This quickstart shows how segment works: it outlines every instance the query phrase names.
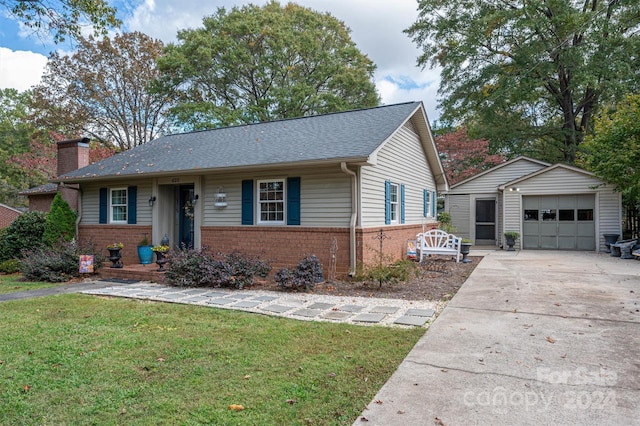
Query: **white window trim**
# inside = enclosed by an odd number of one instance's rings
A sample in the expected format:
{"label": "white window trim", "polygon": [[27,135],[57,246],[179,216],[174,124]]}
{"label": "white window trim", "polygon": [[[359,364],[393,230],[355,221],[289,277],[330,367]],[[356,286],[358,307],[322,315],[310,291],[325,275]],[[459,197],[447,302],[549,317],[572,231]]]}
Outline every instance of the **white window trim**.
{"label": "white window trim", "polygon": [[[256,189],[256,224],[261,225],[271,225],[278,226],[286,224],[286,206],[287,208],[286,202],[287,198],[286,189],[286,178],[273,178],[271,179],[265,179],[257,180]],[[272,182],[280,182],[282,185],[282,189],[283,197],[282,201],[283,211],[283,221],[263,221],[261,218],[261,214],[260,185],[262,183],[269,183]]]}
{"label": "white window trim", "polygon": [[[123,220],[113,220],[113,208],[114,206],[112,202],[113,200],[113,191],[120,191],[124,190],[126,195],[124,205],[125,211],[125,215],[128,219],[128,195],[129,197],[128,191],[126,187],[119,187],[115,188],[109,188],[109,197],[108,201],[109,207],[109,223],[118,224],[128,224],[127,219]],[[120,204],[115,205],[120,207]]]}
{"label": "white window trim", "polygon": [[[392,182],[391,181],[389,190],[390,190],[389,196],[390,204],[390,224],[398,224],[400,220],[400,202],[401,204],[400,195],[400,185]],[[395,188],[396,200],[395,203],[392,197],[394,188]]]}
{"label": "white window trim", "polygon": [[427,188],[426,191],[425,207],[426,211],[426,216],[424,216],[429,218],[432,217],[433,207],[432,205],[433,201],[432,199],[433,191]]}

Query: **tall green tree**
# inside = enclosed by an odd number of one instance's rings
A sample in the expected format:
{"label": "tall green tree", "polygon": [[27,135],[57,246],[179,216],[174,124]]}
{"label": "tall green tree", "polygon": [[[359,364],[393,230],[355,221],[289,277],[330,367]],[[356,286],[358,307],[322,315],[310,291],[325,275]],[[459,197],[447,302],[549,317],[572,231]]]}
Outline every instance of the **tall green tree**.
{"label": "tall green tree", "polygon": [[216,14],[203,19],[204,28],[184,30],[178,33],[178,43],[169,45],[158,63],[163,76],[159,83],[159,90],[175,97],[177,104],[170,110],[175,121],[184,128],[197,129],[310,115],[378,105],[379,99],[373,80],[375,66],[369,58],[359,51],[350,37],[350,30],[340,21],[327,13],[320,13],[292,3],[283,6],[273,1],[261,7],[252,4],[230,10],[219,8]]}
{"label": "tall green tree", "polygon": [[625,100],[610,111],[596,118],[594,135],[587,137],[580,155],[580,165],[593,172],[603,180],[614,185],[622,194],[626,205],[640,205],[640,94],[628,95]]}
{"label": "tall green tree", "polygon": [[37,109],[36,120],[42,127],[59,131],[65,134],[79,134],[86,135],[108,146],[113,145],[120,150],[126,150],[156,138],[167,129],[165,115],[169,99],[165,94],[150,93],[149,86],[160,75],[155,63],[164,46],[162,42],[139,32],[118,34],[112,40],[108,38],[96,40],[91,37],[79,39],[78,51],[69,57],[55,52],[51,54],[42,82],[34,90],[34,109]]}
{"label": "tall green tree", "polygon": [[52,36],[56,43],[64,41],[67,37],[78,38],[83,28],[91,26],[95,34],[106,35],[108,28],[119,26],[120,22],[116,17],[116,9],[105,0],[0,0],[0,10],[4,9],[7,15],[23,23],[35,33],[43,37]]}
{"label": "tall green tree", "polygon": [[11,159],[18,155],[24,155],[30,151],[30,142],[36,137],[37,129],[29,118],[30,112],[29,106],[31,97],[31,92],[19,92],[14,89],[0,89],[0,202],[14,206],[23,204],[18,196],[18,192],[43,182],[40,178],[32,178],[28,170],[23,169]]}
{"label": "tall green tree", "polygon": [[440,90],[444,118],[468,125],[473,136],[490,139],[496,148],[503,148],[515,153],[535,153],[549,161],[574,162],[578,148],[593,125],[592,120],[601,104],[615,101],[627,92],[637,91],[640,80],[640,2],[633,0],[482,0],[419,0],[419,18],[406,32],[423,51],[417,60],[420,66],[440,66],[442,79]]}
{"label": "tall green tree", "polygon": [[75,223],[77,216],[66,201],[62,197],[59,191],[53,199],[50,209],[46,219],[45,228],[42,238],[45,244],[52,247],[62,241],[70,241],[76,236],[75,231]]}

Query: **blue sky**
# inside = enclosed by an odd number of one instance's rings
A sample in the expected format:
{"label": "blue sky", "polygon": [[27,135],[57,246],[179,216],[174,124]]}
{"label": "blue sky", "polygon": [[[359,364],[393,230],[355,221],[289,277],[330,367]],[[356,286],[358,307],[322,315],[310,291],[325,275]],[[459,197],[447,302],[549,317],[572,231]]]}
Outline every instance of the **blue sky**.
{"label": "blue sky", "polygon": [[[436,108],[437,90],[439,83],[439,70],[422,70],[416,67],[416,59],[420,52],[414,44],[402,31],[414,22],[417,17],[417,0],[298,0],[297,3],[321,12],[328,12],[345,23],[352,31],[350,35],[360,50],[369,56],[377,66],[376,85],[384,103],[388,104],[410,101],[423,101],[430,121],[437,119],[440,115]],[[178,29],[201,27],[202,18],[212,14],[220,7],[240,6],[251,1],[221,0],[148,0],[125,1],[118,0],[110,2],[118,8],[120,18],[124,24],[121,31],[141,31],[166,43],[174,41]],[[14,87],[19,90],[25,90],[38,82],[46,64],[46,58],[50,51],[72,52],[73,46],[68,43],[56,45],[28,33],[17,23],[5,17],[5,11],[0,8],[0,88]],[[264,4],[268,0],[253,0],[253,4]]]}

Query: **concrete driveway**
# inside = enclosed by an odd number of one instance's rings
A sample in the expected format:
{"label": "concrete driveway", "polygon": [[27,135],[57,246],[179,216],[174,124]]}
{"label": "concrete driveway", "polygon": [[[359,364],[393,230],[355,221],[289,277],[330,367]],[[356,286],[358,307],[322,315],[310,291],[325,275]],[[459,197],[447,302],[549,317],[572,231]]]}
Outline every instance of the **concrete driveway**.
{"label": "concrete driveway", "polygon": [[485,256],[468,280],[354,424],[383,425],[612,425],[640,424],[640,261],[613,258],[606,254],[576,252],[526,251],[516,252],[496,251]]}

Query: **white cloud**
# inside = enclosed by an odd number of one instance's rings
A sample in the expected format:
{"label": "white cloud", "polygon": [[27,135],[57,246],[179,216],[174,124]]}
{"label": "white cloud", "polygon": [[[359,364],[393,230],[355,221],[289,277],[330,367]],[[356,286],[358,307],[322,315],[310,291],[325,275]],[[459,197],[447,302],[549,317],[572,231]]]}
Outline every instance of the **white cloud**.
{"label": "white cloud", "polygon": [[0,47],[0,88],[4,89],[9,88],[14,88],[20,91],[26,90],[39,83],[45,68],[47,61],[47,57],[40,54],[28,51],[14,51],[8,48]]}

